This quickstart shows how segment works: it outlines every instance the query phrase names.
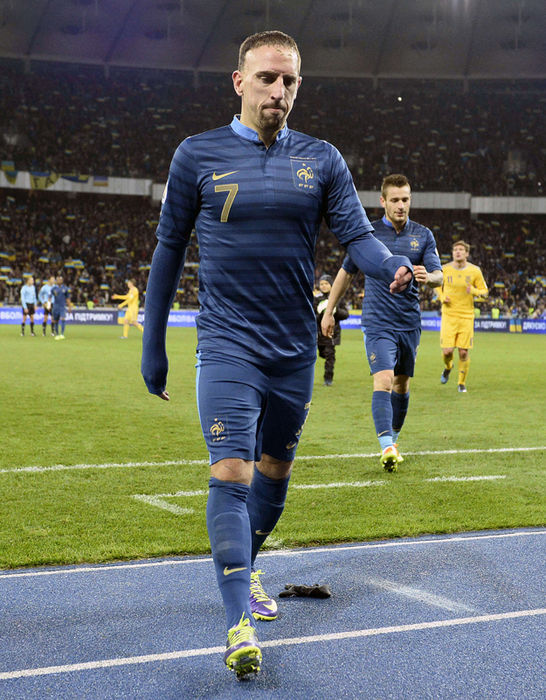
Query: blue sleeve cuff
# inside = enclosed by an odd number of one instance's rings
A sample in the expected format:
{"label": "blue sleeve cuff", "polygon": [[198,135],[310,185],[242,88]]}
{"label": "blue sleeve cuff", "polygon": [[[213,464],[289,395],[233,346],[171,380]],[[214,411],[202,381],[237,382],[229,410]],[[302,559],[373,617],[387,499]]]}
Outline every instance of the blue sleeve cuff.
{"label": "blue sleeve cuff", "polygon": [[350,241],[347,247],[347,252],[354,264],[366,275],[375,278],[381,279],[389,283],[393,281],[396,270],[401,266],[405,266],[413,272],[413,267],[407,256],[392,255],[387,247],[370,233],[362,233],[357,237]]}

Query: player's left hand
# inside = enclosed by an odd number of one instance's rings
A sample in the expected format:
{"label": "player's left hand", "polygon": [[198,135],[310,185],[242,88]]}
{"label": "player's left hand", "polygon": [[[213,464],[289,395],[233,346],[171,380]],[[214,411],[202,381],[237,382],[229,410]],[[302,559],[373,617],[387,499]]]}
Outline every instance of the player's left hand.
{"label": "player's left hand", "polygon": [[392,294],[401,292],[405,290],[411,282],[413,277],[413,273],[409,268],[405,266],[400,266],[397,270],[395,274],[394,281],[390,284],[389,289]]}

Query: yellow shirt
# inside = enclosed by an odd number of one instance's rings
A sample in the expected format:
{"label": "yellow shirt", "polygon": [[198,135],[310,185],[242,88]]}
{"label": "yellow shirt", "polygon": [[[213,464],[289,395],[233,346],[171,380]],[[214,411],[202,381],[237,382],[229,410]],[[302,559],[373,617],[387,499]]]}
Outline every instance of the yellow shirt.
{"label": "yellow shirt", "polygon": [[451,263],[443,265],[443,283],[441,287],[434,290],[442,303],[442,313],[460,318],[474,318],[474,296],[487,296],[488,290],[480,268],[474,264],[468,263],[460,270]]}
{"label": "yellow shirt", "polygon": [[123,295],[113,295],[113,298],[125,300],[119,305],[120,308],[127,305],[128,311],[138,311],[139,303],[139,292],[136,287],[132,287],[127,294]]}

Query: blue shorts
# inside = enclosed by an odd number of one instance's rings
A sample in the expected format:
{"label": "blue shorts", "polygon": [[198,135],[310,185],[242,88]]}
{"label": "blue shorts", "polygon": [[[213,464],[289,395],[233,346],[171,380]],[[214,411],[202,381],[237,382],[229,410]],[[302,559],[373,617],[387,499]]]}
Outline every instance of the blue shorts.
{"label": "blue shorts", "polygon": [[196,385],[197,403],[202,430],[210,457],[210,465],[224,458],[238,458],[249,461],[259,461],[263,453],[283,461],[292,461],[309,412],[314,378],[314,363],[287,374],[272,372],[236,357],[198,353]]}
{"label": "blue shorts", "polygon": [[66,317],[66,307],[59,307],[53,306],[52,309],[52,316],[53,320],[57,321]]}
{"label": "blue shorts", "polygon": [[383,370],[393,370],[396,377],[402,375],[413,377],[415,364],[421,333],[421,329],[402,331],[372,329],[364,333],[364,343],[370,369],[372,375]]}

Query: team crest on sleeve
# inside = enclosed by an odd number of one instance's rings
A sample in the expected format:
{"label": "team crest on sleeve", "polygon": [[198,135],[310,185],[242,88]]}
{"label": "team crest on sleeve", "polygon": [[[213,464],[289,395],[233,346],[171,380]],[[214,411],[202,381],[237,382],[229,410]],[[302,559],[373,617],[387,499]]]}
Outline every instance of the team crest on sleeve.
{"label": "team crest on sleeve", "polygon": [[316,158],[302,159],[291,157],[290,158],[293,182],[297,189],[307,191],[314,191],[318,186],[318,164]]}

